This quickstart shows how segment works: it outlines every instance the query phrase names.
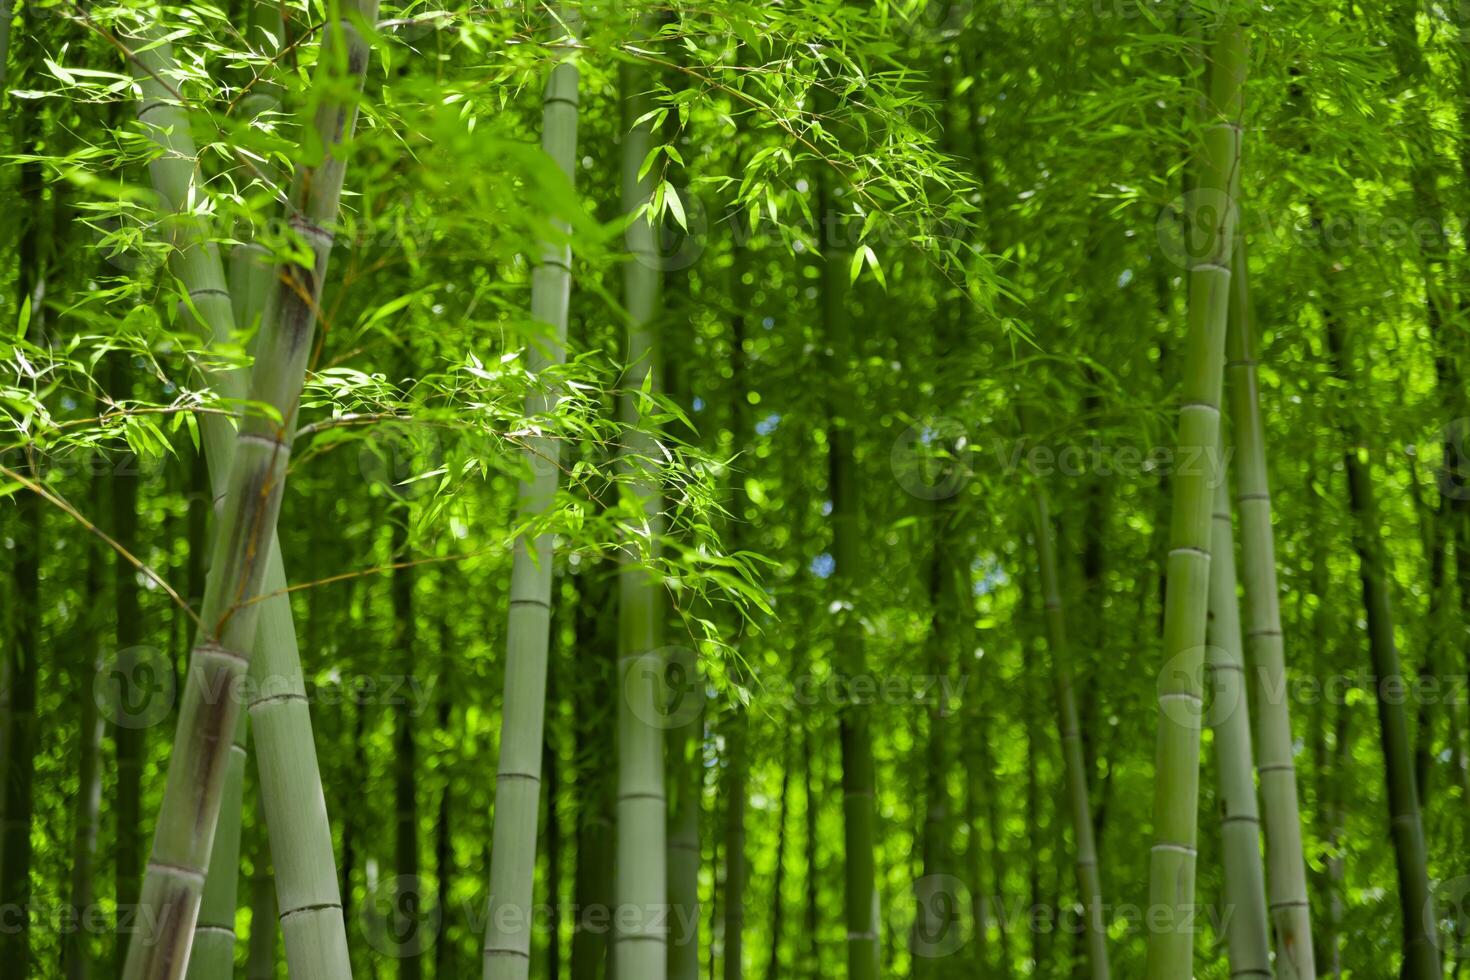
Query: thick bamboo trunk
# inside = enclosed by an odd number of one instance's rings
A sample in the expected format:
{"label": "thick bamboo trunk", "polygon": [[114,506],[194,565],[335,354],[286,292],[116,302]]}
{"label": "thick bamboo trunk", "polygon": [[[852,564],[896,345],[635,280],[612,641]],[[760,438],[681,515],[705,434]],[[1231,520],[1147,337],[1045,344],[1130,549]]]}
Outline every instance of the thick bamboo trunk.
{"label": "thick bamboo trunk", "polygon": [[1220,803],[1219,811],[1224,871],[1224,907],[1231,913],[1226,928],[1232,978],[1272,978],[1270,941],[1251,738],[1251,707],[1247,691],[1236,580],[1230,501],[1225,472],[1216,477],[1210,575],[1210,615],[1207,656],[1211,690],[1211,722],[1214,728]]}
{"label": "thick bamboo trunk", "polygon": [[[663,662],[660,647],[663,606],[659,581],[632,553],[623,553],[619,569],[618,764],[615,903],[619,912],[614,930],[614,971],[621,980],[664,980],[667,973],[667,867],[663,737],[659,700]],[[656,320],[660,304],[661,278],[651,216],[635,218],[626,231],[631,260],[624,263],[624,304],[628,318],[628,337],[621,414],[623,428],[622,468],[654,549],[662,532],[662,491],[646,470],[658,457],[656,439],[633,391],[661,389]],[[635,66],[624,62],[620,72],[623,136],[621,155],[623,212],[632,215],[651,201],[650,181],[638,175],[651,144],[649,122],[640,120],[650,108],[649,78]]]}
{"label": "thick bamboo trunk", "polygon": [[1264,431],[1257,378],[1255,330],[1248,278],[1248,255],[1243,238],[1236,250],[1227,343],[1230,407],[1236,443],[1236,504],[1240,519],[1246,662],[1252,677],[1241,697],[1252,696],[1256,760],[1260,781],[1268,866],[1268,898],[1276,939],[1276,971],[1281,980],[1314,980],[1316,974],[1298,798],[1289,699],[1269,693],[1287,690]]}
{"label": "thick bamboo trunk", "polygon": [[[254,602],[270,579],[285,581],[273,541],[301,391],[339,205],[345,161],[333,153],[355,124],[356,102],[333,94],[318,98],[313,133],[325,155],[319,164],[299,170],[290,195],[290,224],[314,252],[312,265],[283,264],[265,314],[248,391],[255,408],[245,414],[229,465],[224,517],[215,544],[201,617],[202,626],[191,655],[167,782],[141,898],[138,929],[129,945],[124,980],[173,980],[186,970],[228,768],[228,757],[240,707],[235,698],[223,695],[245,674],[255,642],[261,603]],[[377,4],[369,0],[350,11],[357,23],[344,19],[326,25],[318,91],[341,92],[343,79],[362,85],[370,50],[358,24],[374,24]],[[262,745],[261,768],[265,784],[284,785],[283,770],[300,770],[301,745],[291,745],[280,756]],[[154,111],[179,123],[182,113],[149,75],[139,116],[147,122]],[[280,825],[287,827],[275,855],[277,869],[305,859],[315,841],[297,851],[292,825],[310,822],[282,815]],[[187,260],[210,264],[218,302],[222,277],[217,251],[196,240]],[[292,962],[295,975],[346,977],[349,971],[316,960]],[[294,922],[284,919],[289,961],[293,960],[291,934],[304,923],[319,941],[311,915]],[[334,875],[328,874],[332,902],[311,911],[340,914]],[[296,894],[283,894],[283,911],[307,910]],[[331,953],[330,943],[307,942],[304,950]],[[289,691],[280,700],[304,700],[304,691]],[[165,170],[192,162],[160,161]],[[313,790],[319,805],[320,783]]]}
{"label": "thick bamboo trunk", "polygon": [[1088,775],[1080,728],[1067,643],[1065,613],[1062,603],[1056,554],[1055,534],[1045,491],[1038,483],[1033,490],[1039,564],[1045,613],[1047,642],[1051,660],[1053,684],[1067,785],[1067,795],[1074,837],[1076,872],[1083,915],[1091,977],[1095,980],[1106,980],[1110,975],[1105,917],[1088,784]]}
{"label": "thick bamboo trunk", "polygon": [[1148,980],[1181,980],[1194,974],[1194,903],[1204,656],[1210,560],[1213,467],[1210,462],[1219,445],[1220,402],[1241,148],[1242,95],[1246,61],[1245,29],[1229,14],[1216,29],[1210,48],[1211,78],[1195,202],[1188,217],[1191,248],[1189,318],[1176,459],[1193,461],[1173,474],[1173,494],[1163,633],[1164,668],[1158,684],[1159,714],[1149,900],[1151,923],[1146,974]]}
{"label": "thick bamboo trunk", "polygon": [[[543,744],[553,558],[551,534],[518,535],[514,550],[507,631],[507,655],[500,752],[497,774],[490,886],[490,915],[483,948],[483,967],[485,980],[525,980],[529,970]],[[568,241],[543,242],[532,282],[532,319],[548,328],[546,337],[531,338],[526,367],[537,374],[564,361],[571,278],[571,249]],[[567,60],[553,67],[543,101],[542,148],[571,181],[576,157],[579,72],[574,62]],[[560,444],[556,439],[534,435],[523,455],[531,476],[520,484],[519,520],[523,523],[535,521],[551,507],[558,487]],[[527,398],[526,413],[534,419],[553,409],[552,395],[537,392]],[[576,36],[576,7],[561,6],[561,22],[571,37]]]}
{"label": "thick bamboo trunk", "polygon": [[[191,980],[209,980],[233,975],[242,813],[250,711],[241,711],[234,733],[215,844],[211,854],[187,977]],[[257,327],[270,291],[272,271],[266,249],[248,241],[232,248],[227,289],[234,324],[249,331]],[[190,507],[190,552],[187,559],[190,573],[191,608],[200,609],[208,564],[204,545],[203,508]],[[282,34],[280,13],[262,0],[254,0],[249,7],[251,28],[263,27],[279,38]],[[251,98],[249,111],[254,114],[279,108],[274,84],[264,83]],[[203,473],[196,473],[205,501],[210,501],[209,459],[199,459]],[[270,658],[256,650],[252,660],[255,678],[270,677],[262,669]],[[262,611],[261,617],[290,616],[288,602],[283,595],[279,606]],[[222,433],[211,441],[222,450],[229,442]],[[215,468],[222,478],[228,468],[216,457]],[[234,371],[229,394],[240,395]],[[222,495],[213,501],[217,512],[225,505]],[[204,423],[218,432],[218,419]],[[223,300],[215,295],[206,302],[223,304]]]}

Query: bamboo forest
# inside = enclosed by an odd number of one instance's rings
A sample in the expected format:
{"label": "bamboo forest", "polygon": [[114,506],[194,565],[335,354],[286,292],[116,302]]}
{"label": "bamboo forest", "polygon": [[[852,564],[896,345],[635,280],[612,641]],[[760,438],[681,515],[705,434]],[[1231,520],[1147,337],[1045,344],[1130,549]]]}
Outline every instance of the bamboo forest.
{"label": "bamboo forest", "polygon": [[0,977],[78,980],[1253,980],[1470,979],[1470,1],[1435,0],[0,0]]}

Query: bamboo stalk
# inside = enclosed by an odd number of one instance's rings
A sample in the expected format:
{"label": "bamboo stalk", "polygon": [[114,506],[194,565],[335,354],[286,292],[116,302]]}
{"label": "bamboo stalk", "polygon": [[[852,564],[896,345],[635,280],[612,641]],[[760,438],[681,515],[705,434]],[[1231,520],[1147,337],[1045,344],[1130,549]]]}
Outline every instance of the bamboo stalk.
{"label": "bamboo stalk", "polygon": [[[674,922],[698,922],[700,912],[699,891],[699,873],[702,854],[700,828],[704,773],[703,748],[704,722],[703,691],[685,690],[679,696],[700,698],[701,705],[688,722],[671,730],[669,746],[669,776],[672,797],[668,825],[668,895]],[[680,928],[670,940],[668,973],[670,980],[698,980],[700,967],[698,928],[686,931]],[[697,655],[686,647],[671,651],[671,668],[687,678],[697,678]]]}
{"label": "bamboo stalk", "polygon": [[[287,583],[277,547],[271,546],[264,589],[273,597],[262,601],[251,673],[255,698],[250,710],[257,720],[262,802],[273,826],[272,845],[285,853],[290,862],[277,877],[280,905],[294,920],[287,934],[287,959],[302,976],[332,978],[351,976],[332,847],[289,600],[282,591]],[[252,322],[262,314],[271,279],[256,250],[249,265],[236,263],[234,293],[227,289],[218,251],[204,227],[183,211],[194,176],[195,151],[186,114],[162,84],[176,69],[167,44],[147,44],[139,49],[140,116],[149,120],[148,133],[165,151],[150,167],[153,185],[168,209],[176,247],[171,260],[176,277],[187,287],[192,305],[214,345],[230,341],[236,322]],[[233,448],[233,429],[224,418],[212,414],[203,420],[203,441],[215,497],[223,501]],[[210,378],[225,398],[237,402],[245,397],[243,372],[227,371]],[[237,722],[231,767],[243,764],[244,730]],[[215,915],[214,926],[232,925],[232,920]]]}
{"label": "bamboo stalk", "polygon": [[1210,577],[1210,613],[1207,656],[1210,679],[1219,789],[1225,908],[1231,913],[1226,928],[1231,978],[1268,978],[1273,977],[1263,863],[1260,845],[1261,823],[1257,804],[1251,740],[1251,707],[1246,690],[1229,495],[1224,471],[1217,476],[1214,503]]}
{"label": "bamboo stalk", "polygon": [[1281,980],[1314,980],[1316,975],[1289,702],[1284,697],[1267,694],[1287,690],[1264,434],[1257,376],[1255,328],[1248,281],[1248,254],[1242,238],[1235,253],[1227,347],[1231,415],[1236,441],[1236,505],[1240,519],[1246,662],[1252,668],[1256,764],[1260,779],[1268,868],[1268,899],[1276,937],[1276,968]]}
{"label": "bamboo stalk", "polygon": [[605,612],[612,604],[612,592],[606,573],[600,567],[585,568],[576,576],[578,595],[575,632],[579,683],[574,696],[575,756],[579,761],[577,776],[576,870],[573,891],[577,917],[574,924],[570,963],[570,980],[597,980],[611,961],[606,925],[594,919],[598,910],[611,907],[613,887],[613,815],[614,723],[605,707],[605,693],[615,678],[616,641],[611,634],[612,620]]}
{"label": "bamboo stalk", "polygon": [[[1441,962],[1436,932],[1436,902],[1429,883],[1426,843],[1413,766],[1413,752],[1405,704],[1388,692],[1406,689],[1395,639],[1389,578],[1375,488],[1369,466],[1369,455],[1360,425],[1346,412],[1339,423],[1346,441],[1344,457],[1353,534],[1367,623],[1369,649],[1377,686],[1376,697],[1388,793],[1390,835],[1393,842],[1398,881],[1404,956],[1401,980],[1441,980]],[[1327,341],[1334,373],[1348,391],[1359,382],[1348,352],[1344,326],[1334,310],[1323,307]]]}
{"label": "bamboo stalk", "polygon": [[1107,980],[1110,972],[1098,857],[1095,842],[1087,773],[1067,643],[1065,613],[1062,603],[1057,564],[1055,537],[1047,496],[1043,487],[1037,483],[1033,490],[1039,563],[1045,612],[1047,644],[1050,656],[1075,848],[1075,862],[1080,898],[1083,908],[1090,974],[1093,980]]}
{"label": "bamboo stalk", "polygon": [[[100,759],[104,722],[95,697],[89,695],[102,664],[101,649],[104,586],[103,582],[107,556],[103,544],[95,539],[87,551],[86,593],[91,599],[89,611],[82,614],[84,629],[97,640],[81,639],[77,644],[84,653],[76,671],[76,687],[79,693],[79,741],[78,788],[71,848],[70,909],[77,922],[88,914],[95,897],[94,873],[96,858],[102,784]],[[87,980],[91,973],[93,962],[91,937],[85,929],[75,929],[62,938],[61,967],[66,980]],[[93,508],[100,513],[106,494],[107,482],[95,476],[91,481]]]}
{"label": "bamboo stalk", "polygon": [[[618,765],[616,820],[615,924],[613,969],[620,980],[664,980],[667,974],[667,869],[663,731],[660,726],[659,695],[663,666],[660,648],[663,607],[656,578],[631,552],[619,554],[618,585],[619,630]],[[620,465],[654,551],[663,529],[661,488],[645,470],[658,455],[657,439],[642,416],[636,392],[661,389],[656,318],[662,289],[651,213],[634,218],[626,231],[631,260],[624,263],[624,304],[628,318],[625,387],[620,409],[624,434]],[[651,202],[651,181],[638,175],[651,143],[650,123],[643,118],[650,105],[646,72],[626,61],[620,68],[623,137],[621,155],[623,212],[633,215]]]}
{"label": "bamboo stalk", "polygon": [[[518,535],[514,550],[507,625],[507,655],[500,755],[497,773],[490,884],[490,914],[482,951],[485,980],[525,980],[529,972],[533,921],[532,914],[541,785],[551,607],[553,544],[550,532]],[[532,318],[550,328],[543,342],[533,342],[528,353],[528,370],[538,374],[564,362],[571,280],[569,226],[557,222],[561,239],[544,241],[532,277]],[[553,68],[544,94],[542,148],[569,181],[574,179],[577,139],[579,70],[573,60],[562,60]],[[560,441],[540,434],[533,437],[522,456],[532,475],[519,484],[519,521],[533,523],[551,508],[558,488]],[[554,394],[539,391],[527,397],[526,414],[540,419],[554,410]],[[578,9],[569,3],[559,9],[567,37],[577,37]]]}
{"label": "bamboo stalk", "polygon": [[725,980],[742,980],[744,973],[744,934],[748,869],[746,854],[746,831],[748,744],[748,718],[742,705],[733,709],[726,735],[726,745],[724,853],[725,857],[724,954],[722,975]]}
{"label": "bamboo stalk", "polygon": [[[267,566],[280,569],[279,556],[271,538],[277,521],[294,428],[332,237],[328,226],[336,220],[346,162],[335,152],[355,124],[356,104],[331,94],[317,99],[314,131],[322,159],[298,170],[291,194],[291,227],[311,244],[314,265],[284,264],[268,304],[248,391],[252,409],[245,414],[229,467],[224,518],[217,537],[200,618],[203,624],[191,655],[168,778],[142,893],[139,929],[129,946],[124,980],[158,980],[181,977],[187,967],[206,868],[215,835],[231,745],[224,734],[234,730],[240,706],[230,692],[248,667],[261,605],[252,601],[268,581]],[[357,23],[339,18],[328,25],[318,73],[320,88],[331,89],[339,77],[362,83],[371,50]],[[214,275],[213,306],[228,306],[216,249],[197,246],[182,253]],[[151,111],[180,116],[180,107],[157,94],[158,82],[148,75],[139,117],[146,121]],[[267,750],[260,757],[264,780],[283,782],[280,761]],[[367,0],[349,11],[365,26],[376,22],[376,2]],[[321,962],[302,962],[295,976],[326,975]],[[293,847],[286,842],[276,853],[276,867],[284,867]],[[193,169],[192,159],[168,161],[165,167]],[[284,922],[290,959],[292,921]],[[289,746],[292,761],[302,753],[300,745]],[[302,908],[283,899],[283,911]]]}
{"label": "bamboo stalk", "polygon": [[[821,221],[836,223],[836,234],[822,245],[820,318],[828,349],[828,489],[831,505],[833,571],[828,583],[840,612],[835,627],[835,671],[839,676],[856,677],[866,673],[866,658],[860,623],[853,598],[861,578],[861,499],[854,452],[857,399],[851,385],[852,360],[851,317],[846,307],[850,254],[846,241],[853,216],[842,213],[841,197],[829,184],[830,177],[824,173],[818,184]],[[845,915],[849,980],[876,980],[880,973],[879,896],[876,884],[875,844],[875,779],[868,705],[853,701],[839,706],[839,735],[842,763]],[[832,112],[834,98],[825,87],[816,92],[821,113]]]}
{"label": "bamboo stalk", "polygon": [[1178,433],[1178,459],[1194,461],[1174,474],[1170,546],[1167,564],[1163,639],[1164,671],[1160,679],[1153,843],[1150,865],[1150,930],[1146,975],[1149,980],[1180,980],[1193,974],[1193,935],[1203,670],[1211,544],[1212,470],[1208,457],[1218,450],[1220,403],[1237,192],[1241,154],[1241,124],[1246,53],[1245,31],[1231,12],[1217,28],[1210,47],[1211,77],[1198,191],[1190,214],[1191,232],[1205,236],[1190,268],[1189,324]]}

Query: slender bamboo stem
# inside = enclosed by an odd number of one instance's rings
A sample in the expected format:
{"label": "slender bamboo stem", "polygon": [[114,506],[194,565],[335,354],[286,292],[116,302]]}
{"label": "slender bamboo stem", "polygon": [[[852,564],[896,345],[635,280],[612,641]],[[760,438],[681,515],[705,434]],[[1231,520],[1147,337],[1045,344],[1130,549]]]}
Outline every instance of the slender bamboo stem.
{"label": "slender bamboo stem", "polygon": [[[482,951],[485,980],[525,980],[529,972],[533,921],[530,913],[533,898],[541,785],[552,580],[552,534],[543,532],[518,536],[514,551],[507,628],[507,654],[501,742],[497,774],[490,883],[490,915]],[[527,365],[535,374],[564,362],[571,279],[571,251],[566,224],[559,224],[562,240],[543,242],[532,282],[532,317],[549,328],[548,336],[532,344]],[[573,179],[577,144],[579,70],[573,61],[563,60],[553,68],[544,94],[542,148],[569,180]],[[551,508],[558,486],[559,440],[535,435],[522,455],[532,475],[520,484],[519,516],[522,523],[534,522]],[[530,418],[543,417],[554,408],[554,395],[538,392],[527,397],[526,412]],[[562,23],[569,37],[576,38],[577,9],[569,4],[561,8]]]}
{"label": "slender bamboo stem", "polygon": [[1217,754],[1225,907],[1230,914],[1226,928],[1232,978],[1272,978],[1270,940],[1251,740],[1251,707],[1246,690],[1229,495],[1225,472],[1217,475],[1214,502],[1210,576],[1210,612],[1207,657],[1212,692],[1211,709]]}
{"label": "slender bamboo stem", "polygon": [[[188,964],[208,859],[213,845],[232,743],[224,734],[234,731],[241,705],[229,693],[248,667],[262,604],[253,602],[268,581],[267,566],[281,567],[273,540],[298,408],[332,237],[329,227],[337,217],[346,161],[336,152],[355,124],[356,101],[335,95],[340,77],[363,82],[370,48],[360,29],[376,22],[376,2],[367,0],[351,9],[352,19],[337,19],[328,25],[319,71],[321,89],[312,130],[322,159],[299,170],[291,192],[291,226],[312,247],[313,266],[290,262],[279,268],[279,282],[268,303],[248,391],[252,410],[245,414],[229,466],[224,517],[217,538],[200,617],[203,625],[191,654],[169,773],[142,893],[138,930],[130,942],[124,980],[158,980],[183,976]],[[186,254],[214,276],[213,305],[228,307],[217,253],[201,235]],[[150,113],[178,117],[180,108],[158,92],[159,82],[146,74],[140,118],[151,124]],[[263,750],[261,766],[265,779],[280,778],[279,758]],[[297,976],[324,976],[321,962],[301,962]],[[294,856],[289,846],[277,849],[277,868]],[[192,166],[192,159],[165,163],[168,169]],[[293,759],[301,753],[300,745],[288,747]],[[286,921],[289,959],[292,924]],[[282,909],[302,908],[283,899]]]}
{"label": "slender bamboo stem", "polygon": [[610,583],[602,568],[584,568],[577,577],[578,595],[575,633],[579,679],[574,700],[576,724],[577,791],[576,864],[574,895],[577,918],[574,925],[570,969],[571,980],[597,980],[610,960],[606,925],[596,918],[599,911],[612,905],[613,810],[614,726],[605,707],[605,693],[615,678],[615,641],[611,634],[612,618],[604,613],[612,604]]}
{"label": "slender bamboo stem", "polygon": [[[89,613],[83,612],[84,629],[98,640],[90,642],[84,638],[77,644],[84,652],[76,672],[80,721],[78,728],[79,742],[78,786],[71,852],[70,907],[76,921],[81,921],[93,904],[95,889],[93,880],[98,838],[102,781],[100,754],[104,723],[95,697],[87,696],[101,667],[102,608],[104,570],[107,555],[101,542],[94,539],[88,550],[85,594],[90,596]],[[63,938],[61,965],[66,980],[87,980],[92,970],[91,938],[86,930],[76,928]],[[106,494],[106,481],[95,477],[91,482],[94,507],[99,513]]]}
{"label": "slender bamboo stem", "polygon": [[726,733],[725,809],[724,845],[725,867],[724,920],[724,954],[722,974],[725,980],[742,980],[744,973],[744,937],[748,867],[746,855],[746,832],[748,745],[748,716],[741,705],[733,709]]}
{"label": "slender bamboo stem", "polygon": [[[700,921],[699,874],[702,853],[700,831],[704,774],[703,753],[705,714],[703,710],[703,691],[686,690],[681,695],[701,698],[701,707],[688,722],[671,730],[669,746],[669,773],[671,788],[668,847],[668,885],[672,924]],[[676,928],[670,939],[669,980],[698,980],[700,967],[698,929]],[[670,672],[686,678],[697,678],[696,654],[686,647],[670,651]]]}
{"label": "slender bamboo stem", "polygon": [[1039,563],[1045,612],[1047,642],[1050,655],[1062,750],[1066,770],[1067,792],[1074,836],[1076,873],[1083,910],[1089,963],[1093,980],[1106,980],[1110,975],[1105,918],[1086,767],[1066,635],[1065,612],[1062,602],[1057,563],[1055,537],[1047,496],[1039,482],[1033,490]]}
{"label": "slender bamboo stem", "polygon": [[[1387,783],[1390,824],[1398,880],[1404,955],[1401,980],[1440,980],[1442,969],[1435,931],[1437,920],[1435,899],[1429,884],[1426,843],[1413,766],[1413,752],[1405,704],[1390,692],[1405,689],[1399,653],[1395,641],[1389,578],[1375,488],[1369,466],[1369,455],[1360,424],[1346,411],[1339,422],[1347,443],[1344,456],[1350,512],[1353,518],[1353,541],[1358,557],[1369,644],[1377,689],[1376,696]],[[1335,310],[1324,307],[1323,313],[1333,371],[1348,391],[1358,382],[1348,351],[1344,327]]]}
{"label": "slender bamboo stem", "polygon": [[[835,233],[823,245],[820,318],[828,350],[828,491],[831,502],[833,572],[828,579],[838,617],[835,627],[835,672],[842,677],[857,677],[866,673],[866,658],[855,594],[862,580],[860,483],[854,454],[857,400],[852,383],[853,359],[851,318],[847,306],[850,254],[846,241],[852,230],[852,213],[844,211],[842,193],[829,185],[829,174],[819,180],[819,211],[824,228],[835,225]],[[881,973],[879,894],[876,883],[875,782],[869,707],[855,700],[839,707],[839,737],[842,761],[845,920],[849,980],[875,980]],[[831,113],[833,97],[824,87],[816,94],[823,113]]]}
{"label": "slender bamboo stem", "polygon": [[1268,899],[1276,937],[1276,971],[1283,980],[1313,980],[1316,976],[1289,701],[1275,693],[1287,690],[1264,431],[1257,376],[1255,328],[1248,279],[1248,252],[1243,238],[1235,251],[1227,346],[1230,405],[1236,445],[1236,505],[1241,525],[1246,663],[1251,667],[1256,761],[1260,781],[1268,866]]}
{"label": "slender bamboo stem", "polygon": [[1154,840],[1150,864],[1150,930],[1146,975],[1149,980],[1180,980],[1193,975],[1193,930],[1204,653],[1209,581],[1213,465],[1208,460],[1218,450],[1220,403],[1239,169],[1246,46],[1244,29],[1229,10],[1210,44],[1211,79],[1199,180],[1189,218],[1193,261],[1190,268],[1189,325],[1178,433],[1178,459],[1193,461],[1173,474],[1173,495],[1163,631],[1164,668],[1158,687],[1159,714],[1154,807]]}
{"label": "slender bamboo stem", "polygon": [[[667,973],[667,869],[663,731],[659,711],[659,688],[663,667],[660,643],[663,609],[657,580],[632,554],[623,553],[619,564],[618,775],[616,823],[616,906],[613,968],[620,980],[664,980]],[[651,214],[634,218],[626,231],[631,260],[624,263],[624,305],[628,313],[627,372],[621,410],[624,433],[622,466],[651,545],[656,550],[663,526],[661,488],[646,470],[657,457],[656,435],[642,416],[636,391],[661,388],[656,319],[662,285]],[[650,123],[642,118],[650,107],[649,81],[643,69],[626,62],[620,67],[623,137],[621,154],[623,211],[635,214],[651,201],[651,181],[638,175],[651,144]]]}

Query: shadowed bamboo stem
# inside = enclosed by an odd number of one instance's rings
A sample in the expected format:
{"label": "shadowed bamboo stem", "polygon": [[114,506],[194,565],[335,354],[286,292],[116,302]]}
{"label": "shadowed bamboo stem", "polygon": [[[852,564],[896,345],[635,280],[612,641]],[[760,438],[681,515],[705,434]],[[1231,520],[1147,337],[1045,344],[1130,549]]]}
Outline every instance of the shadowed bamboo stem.
{"label": "shadowed bamboo stem", "polygon": [[1107,980],[1110,974],[1100,875],[1078,709],[1073,684],[1057,564],[1055,537],[1046,493],[1039,484],[1033,490],[1039,561],[1045,611],[1047,645],[1052,663],[1052,673],[1076,852],[1075,860],[1080,899],[1082,903],[1089,961],[1093,980]]}

